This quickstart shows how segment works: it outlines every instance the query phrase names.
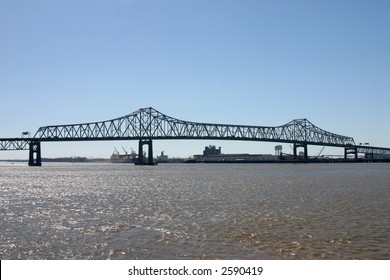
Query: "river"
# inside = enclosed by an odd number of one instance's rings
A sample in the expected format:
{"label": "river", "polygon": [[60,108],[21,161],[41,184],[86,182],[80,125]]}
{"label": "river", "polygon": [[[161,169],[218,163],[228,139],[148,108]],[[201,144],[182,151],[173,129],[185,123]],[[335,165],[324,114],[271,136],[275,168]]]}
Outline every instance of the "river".
{"label": "river", "polygon": [[29,167],[24,164],[0,163],[0,259],[273,259],[390,259],[390,163],[304,164],[163,164],[156,166],[135,166],[130,164],[86,163],[46,163],[41,167]]}

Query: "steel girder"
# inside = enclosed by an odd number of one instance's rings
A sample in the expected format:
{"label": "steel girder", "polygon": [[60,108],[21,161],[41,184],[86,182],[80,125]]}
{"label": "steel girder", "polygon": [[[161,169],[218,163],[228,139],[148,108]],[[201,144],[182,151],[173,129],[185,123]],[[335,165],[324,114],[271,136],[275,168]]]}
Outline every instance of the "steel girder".
{"label": "steel girder", "polygon": [[29,144],[34,141],[91,141],[95,140],[154,139],[215,139],[256,141],[279,142],[309,145],[336,146],[356,149],[357,153],[377,153],[382,154],[390,151],[390,148],[375,147],[367,146],[356,146],[353,138],[329,132],[322,129],[314,125],[306,119],[296,119],[284,125],[274,127],[220,124],[202,123],[185,121],[170,117],[150,107],[141,109],[122,117],[106,121],[90,123],[63,125],[57,125],[47,126],[39,128],[33,138],[8,138],[0,139],[0,150],[29,150]]}
{"label": "steel girder", "polygon": [[75,141],[98,140],[139,139],[214,139],[237,140],[264,141],[274,142],[303,143],[314,145],[343,146],[350,145],[356,145],[353,138],[332,133],[319,128],[314,125],[306,119],[296,119],[282,126],[272,127],[239,125],[221,124],[201,123],[181,120],[170,117],[152,108],[144,108],[123,117],[106,121],[90,123],[65,125],[57,125],[40,127],[34,137],[44,141]]}
{"label": "steel girder", "polygon": [[357,153],[374,154],[383,154],[387,152],[390,152],[390,148],[377,147],[365,146],[356,146],[357,152]]}
{"label": "steel girder", "polygon": [[0,139],[0,150],[29,150],[29,145],[32,139],[30,138],[3,138],[5,139]]}

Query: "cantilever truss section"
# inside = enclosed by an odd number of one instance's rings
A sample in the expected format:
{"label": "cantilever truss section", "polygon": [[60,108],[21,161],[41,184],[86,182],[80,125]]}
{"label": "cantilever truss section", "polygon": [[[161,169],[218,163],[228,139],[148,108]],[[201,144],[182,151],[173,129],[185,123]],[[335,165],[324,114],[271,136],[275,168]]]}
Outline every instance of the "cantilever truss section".
{"label": "cantilever truss section", "polygon": [[344,147],[350,145],[356,145],[353,138],[332,133],[319,128],[314,125],[306,119],[296,119],[284,125],[275,127],[255,126],[222,124],[202,123],[181,120],[170,117],[150,107],[141,109],[122,117],[106,121],[90,123],[65,125],[57,125],[47,126],[39,128],[34,138],[41,141],[72,141],[105,140],[138,139],[213,139],[236,140],[299,143],[318,145],[337,146]]}

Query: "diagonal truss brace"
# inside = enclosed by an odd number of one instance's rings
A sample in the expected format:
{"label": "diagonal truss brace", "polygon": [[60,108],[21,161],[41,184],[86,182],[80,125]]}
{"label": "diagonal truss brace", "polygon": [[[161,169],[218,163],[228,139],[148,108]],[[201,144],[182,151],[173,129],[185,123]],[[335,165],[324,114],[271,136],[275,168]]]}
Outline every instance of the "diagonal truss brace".
{"label": "diagonal truss brace", "polygon": [[356,145],[353,138],[329,132],[317,127],[306,119],[296,119],[284,125],[275,127],[222,124],[202,123],[197,122],[185,121],[170,117],[150,107],[140,109],[132,113],[122,117],[106,121],[90,123],[47,126],[39,128],[34,138],[38,138],[42,141],[76,141],[99,140],[142,139],[214,139],[237,140],[261,141],[295,143],[302,143],[314,145],[319,145],[338,146],[343,147],[347,145]]}

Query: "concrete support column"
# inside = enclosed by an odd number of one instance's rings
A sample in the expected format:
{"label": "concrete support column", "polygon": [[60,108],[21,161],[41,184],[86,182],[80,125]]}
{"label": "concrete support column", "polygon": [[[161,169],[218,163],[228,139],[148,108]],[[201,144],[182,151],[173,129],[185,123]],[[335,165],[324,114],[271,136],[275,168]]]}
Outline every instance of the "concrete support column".
{"label": "concrete support column", "polygon": [[[140,140],[139,143],[138,162],[135,164],[142,165],[153,165],[157,164],[153,161],[153,151],[152,140],[150,139],[148,140]],[[148,157],[146,163],[145,161],[143,153],[143,145],[148,145]]]}
{"label": "concrete support column", "polygon": [[41,146],[39,141],[31,141],[29,145],[29,166],[40,166],[42,165],[41,156]]}
{"label": "concrete support column", "polygon": [[308,149],[307,144],[304,144],[304,159],[307,160],[308,160]]}
{"label": "concrete support column", "polygon": [[152,140],[149,140],[148,147],[148,165],[154,165],[153,158],[153,151]]}
{"label": "concrete support column", "polygon": [[297,145],[298,144],[294,143],[293,148],[293,155],[294,159],[297,159]]}
{"label": "concrete support column", "polygon": [[357,159],[358,159],[358,155],[357,148],[356,146],[351,146],[349,147],[345,147],[344,154],[344,159],[347,159],[349,154],[354,154],[354,158]]}
{"label": "concrete support column", "polygon": [[303,147],[304,149],[304,160],[307,160],[308,158],[308,151],[307,144],[305,143],[294,143],[293,148],[293,153],[294,159],[298,159],[297,150],[299,147]]}
{"label": "concrete support column", "polygon": [[138,157],[138,164],[143,164],[144,159],[143,158],[143,144],[144,146],[143,140],[140,140],[139,142]]}

